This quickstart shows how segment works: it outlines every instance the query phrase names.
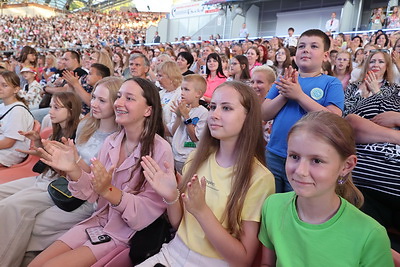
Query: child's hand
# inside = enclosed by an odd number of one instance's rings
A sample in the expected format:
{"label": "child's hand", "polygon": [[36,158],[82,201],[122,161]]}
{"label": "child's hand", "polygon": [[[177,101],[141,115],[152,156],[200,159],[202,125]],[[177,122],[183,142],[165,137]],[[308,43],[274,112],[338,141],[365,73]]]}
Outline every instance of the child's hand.
{"label": "child's hand", "polygon": [[187,185],[187,193],[183,193],[182,196],[183,201],[185,205],[186,210],[194,216],[196,217],[198,215],[202,212],[208,207],[205,201],[206,185],[206,180],[204,176],[201,179],[201,181],[199,181],[198,176],[194,175],[191,180]]}
{"label": "child's hand", "polygon": [[33,141],[37,141],[41,139],[40,136],[39,132],[37,131],[32,130],[30,131],[25,132],[23,131],[18,131],[19,134],[24,136],[29,139]]}
{"label": "child's hand", "polygon": [[304,94],[300,85],[298,82],[298,75],[299,75],[297,71],[290,71],[289,69],[287,77],[288,78],[284,77],[274,83],[276,84],[280,94],[285,97],[289,99],[291,99],[297,101],[302,94]]}
{"label": "child's hand", "polygon": [[95,158],[94,157],[91,161],[92,163],[90,167],[92,172],[92,183],[94,191],[98,194],[102,196],[103,196],[109,191],[112,186],[111,183],[112,177],[115,167],[113,166],[112,165],[108,172],[106,169],[100,161]]}
{"label": "child's hand", "polygon": [[179,107],[180,102],[178,101],[180,100],[175,100],[177,101],[173,101],[171,104],[170,110],[178,116],[176,117],[180,117],[181,115]]}
{"label": "child's hand", "polygon": [[378,82],[376,74],[372,71],[368,71],[364,80],[366,80],[365,81],[368,91],[372,92],[374,94],[378,93],[380,90],[380,83]]}
{"label": "child's hand", "polygon": [[187,118],[191,117],[189,115],[190,109],[191,111],[191,106],[187,104],[186,103],[185,101],[181,101],[179,104],[179,110],[182,117],[187,119]]}
{"label": "child's hand", "polygon": [[155,191],[168,202],[172,202],[176,199],[177,195],[177,179],[173,171],[174,171],[167,162],[163,163],[166,169],[165,173],[154,160],[149,156],[142,157],[142,158],[141,165],[144,171],[143,172],[146,179]]}
{"label": "child's hand", "polygon": [[42,143],[44,148],[37,148],[41,155],[41,160],[46,164],[58,170],[68,172],[73,171],[79,168],[77,164],[74,156],[73,141],[69,139],[69,144],[67,145],[61,143],[56,141],[44,140],[43,138]]}

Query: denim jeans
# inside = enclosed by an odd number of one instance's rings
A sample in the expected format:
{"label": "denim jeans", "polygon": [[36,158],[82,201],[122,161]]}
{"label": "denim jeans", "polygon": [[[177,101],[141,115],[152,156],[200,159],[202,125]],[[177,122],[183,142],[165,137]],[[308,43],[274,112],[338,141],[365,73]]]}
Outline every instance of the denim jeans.
{"label": "denim jeans", "polygon": [[294,191],[293,190],[286,176],[285,168],[286,158],[281,157],[277,155],[266,150],[266,163],[267,167],[271,172],[274,175],[275,179],[276,193],[281,193],[285,192]]}

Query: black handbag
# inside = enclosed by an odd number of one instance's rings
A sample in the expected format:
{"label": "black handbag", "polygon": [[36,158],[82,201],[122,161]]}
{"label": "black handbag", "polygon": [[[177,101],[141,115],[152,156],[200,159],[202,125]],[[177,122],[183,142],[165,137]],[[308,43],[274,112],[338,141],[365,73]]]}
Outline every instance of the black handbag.
{"label": "black handbag", "polygon": [[129,255],[132,262],[134,266],[139,264],[148,258],[158,253],[164,243],[168,243],[174,236],[171,225],[168,220],[166,215],[163,214],[147,227],[141,230],[136,232],[130,241],[130,250]]}
{"label": "black handbag", "polygon": [[70,212],[76,209],[82,205],[85,201],[72,196],[71,192],[68,189],[68,181],[67,179],[63,177],[59,177],[48,185],[48,192],[49,194],[56,206],[65,211]]}

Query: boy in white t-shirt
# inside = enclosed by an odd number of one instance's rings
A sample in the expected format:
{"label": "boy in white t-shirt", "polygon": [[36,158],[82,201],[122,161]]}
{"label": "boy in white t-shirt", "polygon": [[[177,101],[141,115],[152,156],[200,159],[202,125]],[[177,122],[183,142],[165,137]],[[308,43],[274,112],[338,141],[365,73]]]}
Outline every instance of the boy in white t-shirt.
{"label": "boy in white t-shirt", "polygon": [[172,141],[172,147],[174,155],[175,167],[176,170],[181,173],[184,164],[190,152],[195,149],[196,145],[205,126],[208,113],[207,109],[201,105],[199,105],[199,101],[205,92],[207,87],[206,81],[201,75],[195,74],[184,76],[181,88],[181,101],[174,101],[171,106],[171,111],[173,111],[172,120],[167,126],[173,136]]}

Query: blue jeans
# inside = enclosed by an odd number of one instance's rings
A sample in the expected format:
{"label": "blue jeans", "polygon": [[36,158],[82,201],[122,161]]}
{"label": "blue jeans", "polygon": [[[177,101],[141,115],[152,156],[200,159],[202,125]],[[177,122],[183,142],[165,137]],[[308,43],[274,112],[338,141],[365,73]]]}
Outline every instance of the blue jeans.
{"label": "blue jeans", "polygon": [[285,169],[286,158],[281,157],[277,155],[266,150],[266,163],[267,167],[271,172],[274,175],[275,179],[276,193],[281,193],[286,192],[293,191],[292,187],[288,181],[286,174]]}

